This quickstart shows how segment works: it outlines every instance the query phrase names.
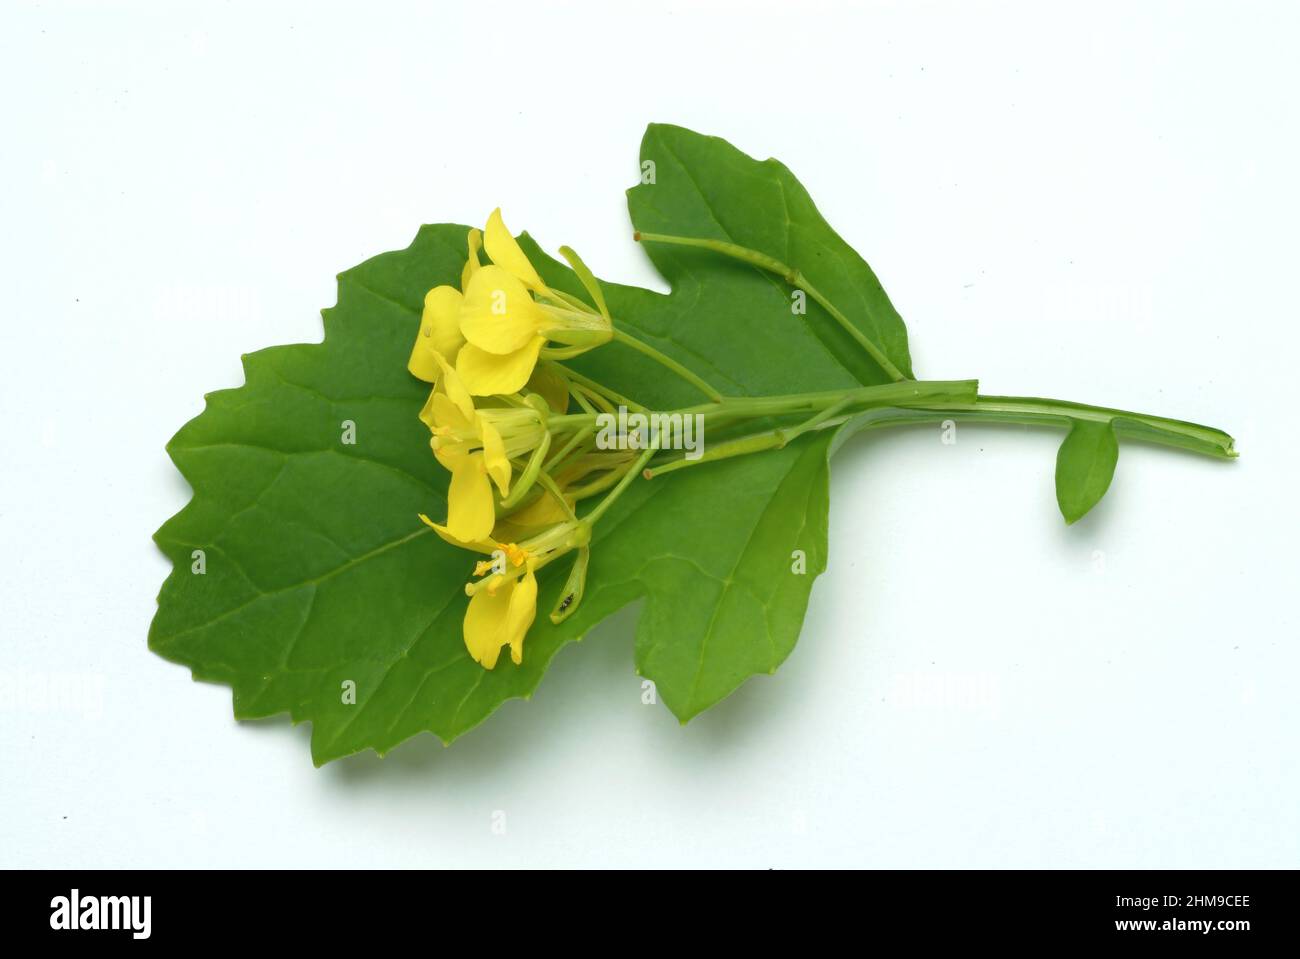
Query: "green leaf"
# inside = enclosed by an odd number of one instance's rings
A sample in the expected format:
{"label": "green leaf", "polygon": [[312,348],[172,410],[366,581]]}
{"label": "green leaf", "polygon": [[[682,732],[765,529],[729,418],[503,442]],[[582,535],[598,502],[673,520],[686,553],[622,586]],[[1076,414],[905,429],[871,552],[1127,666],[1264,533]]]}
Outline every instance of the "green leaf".
{"label": "green leaf", "polygon": [[[820,292],[839,306],[908,378],[912,373],[906,328],[871,268],[826,222],[799,181],[775,158],[757,162],[720,138],[703,136],[673,125],[650,125],[641,145],[642,164],[653,163],[654,183],[643,183],[629,191],[629,205],[637,231],[723,240],[764,253],[801,270]],[[888,378],[816,302],[806,302],[807,315],[792,315],[792,289],[776,278],[744,264],[723,262],[706,250],[651,244],[646,247],[658,270],[671,283],[681,313],[689,309],[692,319],[682,318],[675,332],[684,334],[716,311],[740,317],[732,332],[732,354],[719,359],[722,375],[735,368],[739,380],[751,379],[758,369],[769,368],[763,390],[774,393],[806,389],[810,379],[789,366],[814,355],[840,373],[828,386],[889,382]],[[745,320],[751,303],[767,314],[782,321],[770,327]],[[789,350],[791,364],[773,364],[771,356]]]}
{"label": "green leaf", "polygon": [[[558,645],[558,636],[538,635],[522,668],[487,673],[466,657],[459,637],[468,562],[420,525],[416,513],[445,511],[446,478],[430,457],[427,430],[412,418],[428,389],[404,371],[424,292],[430,285],[454,280],[464,261],[465,227],[426,227],[407,251],[380,256],[340,276],[338,306],[326,311],[324,343],[268,349],[245,357],[246,386],[210,395],[204,413],[180,430],[167,449],[196,492],[192,503],[160,529],[155,539],[177,566],[164,585],[150,636],[151,649],[191,668],[196,678],[231,684],[236,717],[255,718],[288,711],[295,721],[312,720],[312,751],[318,762],[371,746],[383,750],[425,728],[450,740],[509,697],[531,692]],[[192,573],[192,550],[206,551],[204,575]],[[343,443],[345,423],[355,424],[355,444]],[[346,684],[355,684],[355,703],[347,703]]]}
{"label": "green leaf", "polygon": [[1058,450],[1055,479],[1058,504],[1067,524],[1072,524],[1086,514],[1104,495],[1111,483],[1118,459],[1118,442],[1112,421],[1073,420],[1069,432]]}
{"label": "green leaf", "polygon": [[[813,579],[825,568],[828,452],[832,430],[804,436],[786,448],[635,482],[596,527],[586,595],[576,614],[558,627],[540,617],[526,639],[523,665],[482,670],[464,650],[460,627],[472,557],[432,536],[415,516],[445,513],[446,476],[429,453],[427,429],[415,417],[428,389],[404,370],[426,290],[457,281],[465,256],[465,226],[425,226],[407,250],[382,255],[340,275],[338,304],[326,311],[323,343],[272,348],[245,357],[246,385],[209,395],[206,410],[174,436],[167,450],[194,490],[193,500],[154,537],[175,565],[161,591],[149,647],[203,679],[231,685],[236,717],[255,718],[284,713],[312,724],[312,755],[317,764],[370,747],[382,753],[424,729],[450,742],[510,698],[530,695],[558,649],[634,599],[645,599],[636,636],[636,663],[683,722],[726,696],[751,675],[773,672],[795,646]],[[620,325],[733,395],[773,394],[883,382],[885,376],[815,304],[793,313],[789,287],[752,268],[693,251],[659,248],[650,255],[673,288],[670,296],[602,282],[612,315]],[[637,229],[730,239],[780,257],[800,270],[883,347],[891,362],[910,373],[905,328],[869,268],[827,225],[790,172],[774,161],[756,162],[722,141],[673,127],[651,126],[643,143],[643,160],[654,160],[656,181],[630,190],[629,205]],[[699,402],[694,389],[619,343],[587,353],[575,366],[638,400],[662,408]],[[579,279],[524,237],[524,248],[550,284],[580,295]],[[544,570],[538,606],[544,612],[558,599],[568,563]],[[195,550],[203,550],[203,573],[195,572]]]}

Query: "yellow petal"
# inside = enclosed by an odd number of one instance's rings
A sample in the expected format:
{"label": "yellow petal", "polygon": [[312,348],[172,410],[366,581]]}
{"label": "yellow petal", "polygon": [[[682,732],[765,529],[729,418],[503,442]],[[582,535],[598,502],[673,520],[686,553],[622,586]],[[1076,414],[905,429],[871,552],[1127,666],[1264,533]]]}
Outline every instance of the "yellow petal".
{"label": "yellow petal", "polygon": [[464,295],[464,302],[460,316],[460,329],[466,339],[481,349],[498,354],[507,354],[522,347],[549,325],[547,318],[526,288],[515,276],[498,266],[488,265],[477,270],[471,278]]}
{"label": "yellow petal", "polygon": [[454,363],[457,351],[465,341],[460,330],[459,319],[463,297],[460,291],[445,285],[430,290],[425,299],[422,320],[422,334],[428,329],[427,339],[431,341],[433,348],[450,363]]}
{"label": "yellow petal", "polygon": [[479,252],[482,246],[482,233],[476,229],[470,229],[468,235],[468,257],[461,274],[461,289],[464,290],[473,274],[480,267]]}
{"label": "yellow petal", "polygon": [[[435,397],[442,395],[435,389],[431,390],[419,414],[419,418],[432,432],[438,425],[435,413]],[[439,375],[441,375],[441,367],[439,364]]]}
{"label": "yellow petal", "polygon": [[430,441],[430,446],[437,461],[449,472],[454,474],[461,466],[462,462],[472,455],[469,443],[452,443],[440,442],[440,437],[434,435]]}
{"label": "yellow petal", "polygon": [[450,535],[463,542],[483,541],[489,537],[494,524],[495,514],[491,485],[486,473],[482,455],[476,454],[454,459],[450,465],[452,475],[448,493],[448,518],[446,526]]}
{"label": "yellow petal", "polygon": [[420,417],[427,424],[431,418],[433,424],[431,428],[448,428],[469,433],[474,431],[474,415],[466,416],[462,407],[453,401],[446,393],[435,390],[426,404],[427,414],[423,410]]}
{"label": "yellow petal", "polygon": [[440,353],[450,362],[454,362],[457,351],[464,341],[459,329],[459,313],[462,294],[452,287],[443,285],[432,289],[426,294],[420,327],[408,361],[408,368],[411,373],[421,379],[432,383],[438,380],[441,370],[436,354]]}
{"label": "yellow petal", "polygon": [[493,539],[499,542],[516,542],[526,539],[540,531],[568,520],[569,514],[548,491],[544,493],[527,506],[499,519],[493,531]]}
{"label": "yellow petal", "polygon": [[485,233],[485,249],[492,262],[507,270],[525,284],[537,291],[545,289],[545,285],[502,220],[500,207],[493,211],[488,220]]}
{"label": "yellow petal", "polygon": [[452,536],[447,527],[433,522],[427,515],[420,513],[418,518],[426,525],[433,529],[441,539],[454,546],[472,550],[490,555],[501,546],[491,538],[471,541],[464,541]]}
{"label": "yellow petal", "polygon": [[441,372],[441,368],[437,361],[437,355],[430,338],[422,330],[417,336],[408,359],[408,370],[416,377],[426,382],[435,383]]}
{"label": "yellow petal", "polygon": [[553,413],[562,415],[567,411],[569,400],[569,388],[567,379],[551,365],[544,365],[535,368],[526,385],[529,390],[541,396]]}
{"label": "yellow petal", "polygon": [[509,494],[511,466],[507,457],[503,441],[497,429],[484,419],[479,420],[480,436],[482,440],[484,460],[487,473],[496,484],[503,497]]}
{"label": "yellow petal", "polygon": [[508,580],[495,590],[479,589],[471,597],[463,624],[464,641],[471,657],[489,671],[495,667],[501,648],[510,640],[505,631],[515,590],[514,581]]}
{"label": "yellow petal", "polygon": [[476,415],[472,397],[455,371],[440,353],[437,358],[442,371],[438,385],[446,396],[459,410],[465,419],[466,424],[472,421]]}
{"label": "yellow petal", "polygon": [[505,626],[506,638],[510,646],[512,660],[517,665],[522,664],[522,649],[524,639],[535,618],[538,588],[533,569],[533,563],[529,562],[524,576],[517,584],[510,595]]}
{"label": "yellow petal", "polygon": [[[536,529],[554,525],[569,520],[569,512],[549,493],[545,493],[526,507],[515,512],[508,517],[509,521],[519,527]],[[567,497],[570,507],[572,507],[572,497]]]}
{"label": "yellow petal", "polygon": [[468,343],[461,349],[457,362],[457,374],[472,395],[483,396],[516,393],[525,386],[536,364],[541,347],[545,341],[545,337],[537,336],[523,348],[507,355],[496,355],[477,348],[474,344]]}

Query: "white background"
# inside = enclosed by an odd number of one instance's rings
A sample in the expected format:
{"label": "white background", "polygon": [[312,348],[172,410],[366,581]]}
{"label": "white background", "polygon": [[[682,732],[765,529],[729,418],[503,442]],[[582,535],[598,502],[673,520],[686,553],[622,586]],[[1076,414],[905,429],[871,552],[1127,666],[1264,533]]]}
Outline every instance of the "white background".
{"label": "white background", "polygon": [[[1300,865],[1296,597],[1298,146],[1294,4],[772,3],[355,5],[6,3],[0,17],[0,274],[3,278],[0,471],[0,866],[733,865],[1247,867]],[[664,288],[631,238],[623,198],[647,121],[676,122],[788,162],[841,233],[873,263],[910,327],[917,372],[930,377],[981,377],[986,391],[1058,396],[1203,421],[1233,431],[1243,455],[1235,464],[1126,445],[1111,493],[1086,521],[1066,529],[1053,502],[1054,434],[969,426],[947,447],[933,430],[858,438],[833,463],[830,569],[815,587],[799,647],[775,677],[759,679],[683,729],[662,706],[643,706],[631,663],[634,615],[627,610],[560,654],[532,703],[513,702],[447,751],[431,737],[313,769],[304,726],[233,721],[226,688],[199,684],[145,649],[146,631],[167,566],[149,536],[189,495],[162,448],[212,390],[240,384],[239,354],[275,343],[320,340],[319,308],[334,303],[334,274],[382,250],[405,247],[422,221],[480,222],[494,205],[550,247],[571,243],[603,277]],[[53,704],[39,695],[49,681],[81,683],[85,695]]]}

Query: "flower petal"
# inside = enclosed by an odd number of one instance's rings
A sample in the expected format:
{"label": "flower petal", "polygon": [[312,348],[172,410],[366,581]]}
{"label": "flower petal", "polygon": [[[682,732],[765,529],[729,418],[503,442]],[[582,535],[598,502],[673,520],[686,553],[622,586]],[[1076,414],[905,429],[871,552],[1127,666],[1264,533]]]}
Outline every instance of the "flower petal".
{"label": "flower petal", "polygon": [[456,370],[461,380],[473,395],[483,396],[516,393],[525,386],[536,364],[539,353],[546,338],[537,335],[521,349],[506,355],[497,355],[480,349],[470,342],[459,352]]}
{"label": "flower petal", "polygon": [[538,589],[532,561],[527,564],[525,575],[518,582],[509,598],[509,602],[504,629],[505,637],[510,646],[512,660],[517,665],[522,664],[522,649],[524,639],[536,616],[536,605]]}
{"label": "flower petal", "polygon": [[460,412],[464,418],[463,425],[468,425],[473,422],[476,415],[474,403],[471,395],[456,372],[442,355],[438,353],[438,359],[442,372],[438,385],[441,391]]}
{"label": "flower petal", "polygon": [[569,401],[569,385],[567,379],[551,364],[535,367],[526,385],[527,389],[541,396],[553,413],[561,415],[567,412]]}
{"label": "flower petal", "polygon": [[450,428],[459,432],[473,433],[475,419],[473,414],[466,416],[462,407],[453,401],[445,392],[435,389],[421,412],[420,417],[432,430],[436,428]]}
{"label": "flower petal", "polygon": [[[543,530],[568,520],[570,514],[549,493],[545,492],[527,506],[499,519],[493,531],[493,538],[499,542],[518,542],[527,539]],[[572,510],[573,504],[571,500],[568,505]]]}
{"label": "flower petal", "polygon": [[440,538],[451,545],[490,555],[501,546],[492,538],[472,541],[464,541],[452,536],[447,527],[436,523],[429,519],[426,515],[421,513],[418,518],[427,526],[433,529]]}
{"label": "flower petal", "polygon": [[482,440],[484,460],[487,473],[496,484],[503,497],[509,494],[511,466],[506,454],[505,446],[499,431],[485,419],[480,418],[479,422],[480,436]]}
{"label": "flower petal", "polygon": [[465,290],[474,272],[480,267],[479,252],[482,247],[482,233],[476,229],[470,229],[467,237],[468,255],[461,277],[461,289]]}
{"label": "flower petal", "polygon": [[524,539],[539,530],[565,522],[570,519],[570,511],[573,506],[572,497],[565,497],[569,510],[559,503],[553,495],[548,492],[544,492],[527,506],[517,510],[501,520],[499,527],[509,524],[517,535],[510,537],[497,537],[503,541]]}
{"label": "flower petal", "polygon": [[489,671],[495,667],[502,646],[509,642],[505,632],[515,590],[514,580],[508,580],[495,590],[484,588],[477,590],[470,600],[463,623],[463,635],[466,646],[473,659]]}
{"label": "flower petal", "polygon": [[465,341],[459,326],[460,312],[463,301],[463,294],[453,287],[443,285],[430,290],[425,298],[422,319],[422,334],[427,325],[433,348],[450,363],[454,363],[457,352]]}
{"label": "flower petal", "polygon": [[464,342],[459,329],[459,314],[462,294],[453,287],[444,285],[433,288],[426,294],[420,327],[408,361],[408,368],[411,373],[421,379],[432,383],[437,381],[441,371],[435,354],[440,353],[450,362],[454,362],[457,351]]}
{"label": "flower petal", "polygon": [[495,521],[495,510],[491,484],[487,476],[482,454],[455,457],[448,465],[452,473],[448,494],[448,518],[446,526],[450,535],[463,542],[483,541],[489,537]]}
{"label": "flower petal", "polygon": [[[432,432],[438,424],[435,413],[435,397],[442,395],[435,389],[431,390],[419,414],[419,418]],[[441,366],[438,371],[441,373]]]}
{"label": "flower petal", "polygon": [[431,337],[424,332],[423,328],[417,336],[408,359],[408,369],[411,374],[428,383],[435,383],[441,372],[441,368],[437,361],[436,351],[433,347]]}
{"label": "flower petal", "polygon": [[531,288],[540,291],[547,288],[504,223],[501,214],[500,207],[493,211],[488,220],[485,233],[485,249],[492,262],[505,269]]}
{"label": "flower petal", "polygon": [[526,288],[515,276],[498,266],[488,265],[476,270],[466,289],[460,319],[460,330],[467,340],[483,350],[498,354],[507,354],[524,346],[547,325],[547,318]]}

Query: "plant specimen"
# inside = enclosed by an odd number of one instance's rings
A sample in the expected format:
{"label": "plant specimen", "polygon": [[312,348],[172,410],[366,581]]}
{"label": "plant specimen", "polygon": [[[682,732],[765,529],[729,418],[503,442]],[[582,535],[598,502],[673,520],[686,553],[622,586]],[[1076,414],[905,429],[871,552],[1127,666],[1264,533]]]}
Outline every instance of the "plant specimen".
{"label": "plant specimen", "polygon": [[553,260],[527,234],[515,239],[496,210],[482,227],[426,225],[407,249],[374,258],[340,275],[338,304],[326,311],[323,343],[270,348],[245,357],[246,385],[209,395],[207,409],[172,438],[168,452],[194,488],[194,499],[155,535],[176,567],[162,588],[149,646],[204,679],[229,684],[241,719],[281,714],[312,723],[312,754],[317,764],[370,747],[382,753],[424,729],[449,742],[511,698],[530,695],[557,650],[630,601],[644,600],[636,636],[636,666],[683,722],[719,701],[752,675],[773,672],[795,646],[814,577],[826,567],[828,456],[850,433],[947,420],[1042,425],[1065,430],[1056,465],[1056,497],[1066,522],[1076,522],[1104,496],[1124,437],[1226,459],[1236,456],[1231,437],[1216,429],[1158,416],[1041,398],[981,395],[974,379],[920,379],[913,374],[905,326],[871,269],[827,224],[794,176],[776,160],[756,161],[723,141],[671,126],[651,125],[642,143],[641,181],[628,194],[635,234],[671,287],[670,295],[600,281],[571,248]]}

